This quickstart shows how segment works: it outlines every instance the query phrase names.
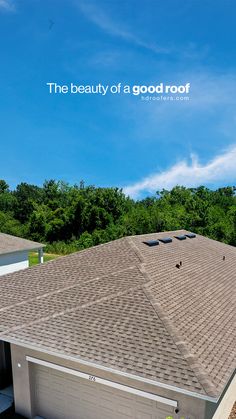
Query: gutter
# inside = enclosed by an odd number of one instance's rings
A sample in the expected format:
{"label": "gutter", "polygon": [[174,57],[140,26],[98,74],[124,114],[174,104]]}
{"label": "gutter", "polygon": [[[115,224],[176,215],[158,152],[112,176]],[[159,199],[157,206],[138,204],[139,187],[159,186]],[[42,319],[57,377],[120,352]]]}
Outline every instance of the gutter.
{"label": "gutter", "polygon": [[40,249],[42,249],[47,246],[45,245],[41,245],[37,247],[35,247],[24,249],[20,249],[16,250],[16,249],[10,251],[6,251],[0,252],[0,256],[3,255],[9,255],[7,254],[11,255],[11,254],[27,252],[27,253],[32,251],[36,251]]}

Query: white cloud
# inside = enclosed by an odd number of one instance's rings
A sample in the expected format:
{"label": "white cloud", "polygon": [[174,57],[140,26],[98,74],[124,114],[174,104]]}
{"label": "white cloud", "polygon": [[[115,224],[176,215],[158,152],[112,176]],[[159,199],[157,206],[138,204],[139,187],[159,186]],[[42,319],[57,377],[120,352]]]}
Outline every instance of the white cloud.
{"label": "white cloud", "polygon": [[121,38],[128,42],[132,43],[136,45],[144,48],[150,50],[155,53],[167,53],[171,52],[168,49],[160,47],[153,43],[144,41],[140,38],[125,28],[110,17],[100,8],[91,3],[83,2],[85,1],[80,1],[78,4],[80,10],[89,21],[93,22],[97,26],[108,34],[114,36]]}
{"label": "white cloud", "polygon": [[220,155],[219,155],[204,165],[200,164],[196,156],[191,156],[191,161],[190,165],[186,160],[181,161],[173,166],[168,170],[159,173],[155,173],[132,185],[127,186],[123,189],[125,194],[137,199],[144,192],[154,193],[158,190],[165,189],[169,190],[175,186],[178,185],[189,187],[196,187],[202,185],[210,185],[216,183],[227,184],[236,181],[236,146],[234,146]]}
{"label": "white cloud", "polygon": [[14,11],[15,9],[15,5],[13,1],[11,0],[0,0],[0,10],[2,9],[8,11]]}

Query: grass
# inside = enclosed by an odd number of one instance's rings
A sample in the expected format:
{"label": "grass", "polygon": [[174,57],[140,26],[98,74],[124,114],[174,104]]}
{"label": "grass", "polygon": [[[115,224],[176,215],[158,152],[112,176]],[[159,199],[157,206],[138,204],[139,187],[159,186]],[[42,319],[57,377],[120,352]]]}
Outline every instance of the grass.
{"label": "grass", "polygon": [[[29,266],[32,266],[38,264],[38,253],[36,252],[30,252],[29,255]],[[44,262],[46,262],[55,259],[61,255],[56,254],[44,253]]]}

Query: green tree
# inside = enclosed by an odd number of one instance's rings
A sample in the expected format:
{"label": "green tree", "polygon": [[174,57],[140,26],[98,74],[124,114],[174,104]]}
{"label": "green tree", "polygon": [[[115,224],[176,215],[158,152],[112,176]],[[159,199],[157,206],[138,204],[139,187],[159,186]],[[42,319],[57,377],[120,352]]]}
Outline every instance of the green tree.
{"label": "green tree", "polygon": [[5,180],[1,179],[0,180],[0,194],[4,193],[9,192],[9,186],[6,182]]}

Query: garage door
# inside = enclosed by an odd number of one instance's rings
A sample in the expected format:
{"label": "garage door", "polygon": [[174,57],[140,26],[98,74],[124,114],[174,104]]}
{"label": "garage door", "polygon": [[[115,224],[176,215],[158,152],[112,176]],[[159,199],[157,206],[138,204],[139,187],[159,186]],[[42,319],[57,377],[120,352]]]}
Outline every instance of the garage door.
{"label": "garage door", "polygon": [[174,414],[174,407],[166,405],[162,403],[142,397],[104,385],[94,382],[43,366],[31,364],[32,390],[34,414],[49,419],[166,419],[166,417]]}

